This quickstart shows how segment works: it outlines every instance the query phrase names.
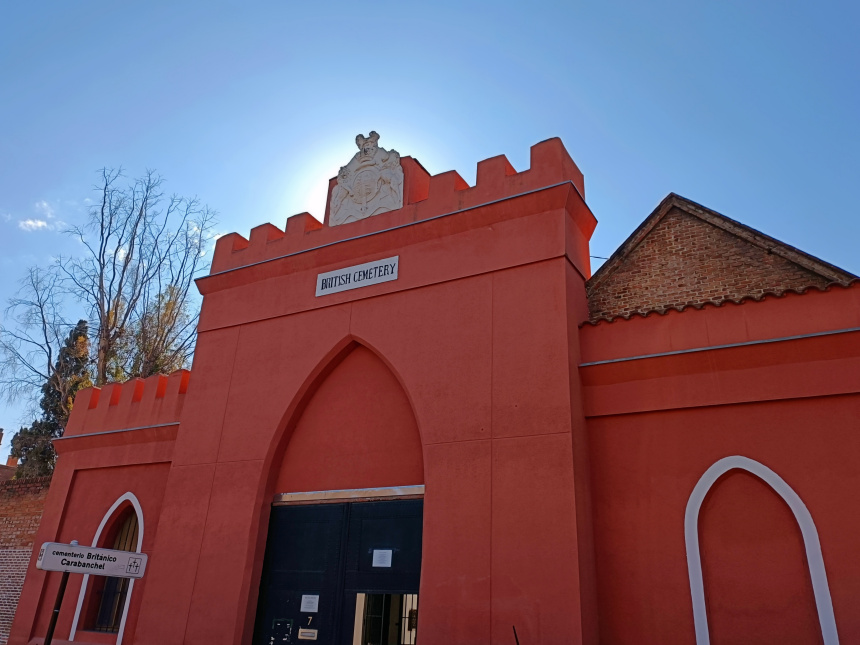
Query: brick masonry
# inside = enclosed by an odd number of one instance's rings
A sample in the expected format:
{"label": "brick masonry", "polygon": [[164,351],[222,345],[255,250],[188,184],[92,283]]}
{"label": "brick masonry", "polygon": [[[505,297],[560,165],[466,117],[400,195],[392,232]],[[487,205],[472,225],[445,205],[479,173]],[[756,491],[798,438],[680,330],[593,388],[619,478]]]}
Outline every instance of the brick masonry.
{"label": "brick masonry", "polygon": [[25,549],[0,549],[0,645],[6,645],[27,569],[32,552],[32,548]]}
{"label": "brick masonry", "polygon": [[40,523],[42,512],[50,483],[50,477],[19,480],[13,480],[0,483],[0,645],[6,644],[34,544],[35,535]]}
{"label": "brick masonry", "polygon": [[591,321],[635,314],[741,299],[748,297],[759,298],[767,293],[781,294],[787,290],[801,291],[810,287],[825,288],[829,283],[850,281],[853,276],[732,220],[676,196],[669,196],[661,213],[657,211],[632,235],[594,276],[587,286]]}

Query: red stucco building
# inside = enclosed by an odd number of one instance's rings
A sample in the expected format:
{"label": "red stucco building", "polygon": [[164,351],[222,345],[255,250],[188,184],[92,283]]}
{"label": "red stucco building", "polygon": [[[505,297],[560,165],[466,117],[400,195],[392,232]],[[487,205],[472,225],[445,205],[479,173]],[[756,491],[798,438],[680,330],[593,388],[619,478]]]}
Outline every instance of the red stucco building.
{"label": "red stucco building", "polygon": [[[533,146],[530,169],[517,173],[501,155],[478,163],[476,186],[469,187],[454,171],[431,177],[410,157],[380,162],[376,177],[388,195],[361,183],[362,156],[378,154],[362,136],[356,166],[333,181],[324,225],[306,213],[289,218],[286,230],[267,224],[219,239],[209,275],[198,280],[203,302],[193,369],[80,392],[67,429],[36,544],[49,541],[115,546],[150,554],[146,576],[132,583],[72,575],[54,642],[223,645],[278,642],[472,644],[860,643],[860,512],[860,287],[852,275],[681,197],[671,195],[592,277],[588,243],[597,222],[585,201],[582,175],[557,138]],[[11,634],[13,645],[42,642],[61,575],[30,567]],[[340,203],[395,199],[402,189],[402,206],[353,221]]]}

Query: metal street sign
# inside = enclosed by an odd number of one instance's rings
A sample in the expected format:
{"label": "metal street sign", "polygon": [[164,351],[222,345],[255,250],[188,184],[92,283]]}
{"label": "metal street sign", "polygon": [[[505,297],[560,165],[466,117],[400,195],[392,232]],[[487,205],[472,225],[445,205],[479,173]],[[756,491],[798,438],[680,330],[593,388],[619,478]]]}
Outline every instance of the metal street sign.
{"label": "metal street sign", "polygon": [[37,569],[44,570],[128,578],[143,578],[148,556],[142,553],[48,542],[42,545],[36,564]]}

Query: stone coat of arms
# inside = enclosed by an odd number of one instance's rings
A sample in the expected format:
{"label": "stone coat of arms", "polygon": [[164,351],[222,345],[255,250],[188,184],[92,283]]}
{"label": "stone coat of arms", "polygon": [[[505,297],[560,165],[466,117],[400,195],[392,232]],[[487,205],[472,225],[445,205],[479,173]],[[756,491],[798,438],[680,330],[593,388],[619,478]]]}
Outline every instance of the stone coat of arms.
{"label": "stone coat of arms", "polygon": [[346,166],[340,168],[337,179],[337,184],[332,191],[329,220],[329,225],[333,226],[363,219],[371,216],[401,208],[403,204],[403,172],[400,162],[400,155],[394,150],[388,151],[378,146],[379,134],[372,130],[367,138],[360,134],[355,138],[359,150]]}

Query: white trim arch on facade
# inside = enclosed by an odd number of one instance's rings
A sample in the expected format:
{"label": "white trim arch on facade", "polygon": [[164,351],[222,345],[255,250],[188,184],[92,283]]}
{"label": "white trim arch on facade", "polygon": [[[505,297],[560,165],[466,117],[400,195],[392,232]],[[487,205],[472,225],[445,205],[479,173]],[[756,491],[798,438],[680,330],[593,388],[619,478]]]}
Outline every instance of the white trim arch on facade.
{"label": "white trim arch on facade", "polygon": [[[100,538],[108,522],[120,506],[127,502],[134,508],[138,522],[138,535],[136,547],[136,552],[141,552],[144,534],[144,519],[142,509],[138,499],[133,493],[127,492],[116,500],[102,518],[92,541],[92,546],[97,547]],[[84,574],[71,628],[69,637],[69,641],[74,641],[88,585],[90,574]],[[120,624],[117,634],[116,645],[121,645],[135,579],[130,579]]]}
{"label": "white trim arch on facade", "polygon": [[699,544],[698,525],[699,514],[703,501],[716,481],[726,473],[735,469],[744,470],[756,476],[770,486],[789,506],[800,528],[803,539],[815,600],[824,645],[838,645],[839,641],[832,604],[818,533],[810,513],[796,492],[776,473],[759,462],[742,456],[730,456],[719,460],[706,471],[695,486],[687,503],[685,515],[685,537],[689,579],[690,583],[697,645],[709,645],[710,641]]}

